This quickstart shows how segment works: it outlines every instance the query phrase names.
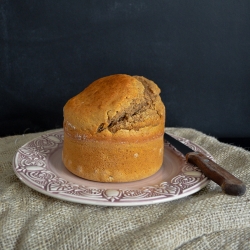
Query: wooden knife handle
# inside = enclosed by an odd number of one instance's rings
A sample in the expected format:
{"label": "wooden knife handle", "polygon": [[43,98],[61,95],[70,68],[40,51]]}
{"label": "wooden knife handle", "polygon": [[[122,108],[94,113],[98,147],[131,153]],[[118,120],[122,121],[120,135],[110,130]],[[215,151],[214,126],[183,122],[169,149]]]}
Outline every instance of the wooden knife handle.
{"label": "wooden knife handle", "polygon": [[200,168],[203,173],[209,178],[221,186],[222,190],[227,194],[240,196],[244,194],[246,190],[246,187],[244,183],[233,175],[221,167],[203,154],[198,152],[191,152],[186,155],[186,157],[187,161],[195,165]]}

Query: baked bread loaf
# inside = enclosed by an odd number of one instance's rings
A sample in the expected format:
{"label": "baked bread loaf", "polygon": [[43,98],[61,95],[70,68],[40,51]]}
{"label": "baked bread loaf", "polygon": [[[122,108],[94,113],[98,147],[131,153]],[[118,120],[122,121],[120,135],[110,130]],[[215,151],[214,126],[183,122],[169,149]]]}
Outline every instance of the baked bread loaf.
{"label": "baked bread loaf", "polygon": [[141,76],[131,76],[123,74],[117,74],[98,79],[91,84],[79,94],[69,100],[64,107],[64,131],[63,162],[68,170],[78,176],[89,180],[101,182],[127,182],[139,180],[150,176],[157,172],[162,166],[164,145],[163,138],[165,123],[165,108],[159,95],[161,91],[154,82]]}

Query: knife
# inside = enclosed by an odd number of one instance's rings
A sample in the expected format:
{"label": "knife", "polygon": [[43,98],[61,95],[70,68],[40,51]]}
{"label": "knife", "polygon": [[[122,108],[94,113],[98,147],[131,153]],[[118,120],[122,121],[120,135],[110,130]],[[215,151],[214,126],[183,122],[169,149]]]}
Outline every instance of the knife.
{"label": "knife", "polygon": [[239,196],[243,195],[246,191],[246,187],[244,183],[233,175],[224,169],[212,160],[205,155],[199,152],[193,150],[175,138],[168,134],[164,133],[164,142],[168,142],[184,155],[186,159],[186,161],[197,166],[207,177],[219,185],[226,194],[231,195]]}

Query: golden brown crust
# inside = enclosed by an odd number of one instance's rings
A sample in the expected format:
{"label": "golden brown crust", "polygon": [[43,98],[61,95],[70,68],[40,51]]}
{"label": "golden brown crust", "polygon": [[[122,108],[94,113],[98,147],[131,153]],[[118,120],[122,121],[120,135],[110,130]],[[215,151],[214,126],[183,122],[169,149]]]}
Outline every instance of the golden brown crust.
{"label": "golden brown crust", "polygon": [[165,123],[165,108],[159,95],[161,91],[155,83],[141,76],[131,76],[123,74],[118,74],[101,78],[95,81],[79,94],[69,100],[64,107],[64,124],[65,138],[63,150],[63,160],[66,167],[73,173],[81,177],[95,181],[112,182],[124,182],[137,180],[148,177],[157,171],[161,166],[163,159],[163,138]]}
{"label": "golden brown crust", "polygon": [[64,107],[64,128],[74,137],[84,134],[85,137],[99,139],[113,139],[123,140],[121,139],[142,140],[147,139],[149,134],[156,137],[163,133],[165,120],[165,108],[159,96],[160,90],[156,84],[146,78],[137,76],[133,77],[125,74],[119,74],[101,78],[95,81],[79,94],[69,100]]}
{"label": "golden brown crust", "polygon": [[159,137],[145,142],[130,142],[125,143],[101,140],[97,142],[92,140],[77,141],[65,134],[64,140],[67,148],[64,148],[63,153],[63,161],[68,170],[78,176],[89,180],[103,182],[129,182],[139,180],[150,176],[157,172],[162,165],[163,157],[163,138]]}

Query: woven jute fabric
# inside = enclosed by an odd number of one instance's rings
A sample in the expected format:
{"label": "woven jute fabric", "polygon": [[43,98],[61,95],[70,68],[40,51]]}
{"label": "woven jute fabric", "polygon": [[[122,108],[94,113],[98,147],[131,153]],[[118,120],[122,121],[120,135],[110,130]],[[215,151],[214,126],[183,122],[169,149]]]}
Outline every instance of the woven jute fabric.
{"label": "woven jute fabric", "polygon": [[12,166],[12,161],[18,148],[43,133],[36,133],[0,138],[0,249],[100,249],[105,250],[120,249],[189,249],[250,249],[250,197],[249,193],[250,175],[250,152],[238,147],[220,143],[217,139],[192,129],[180,128],[168,128],[167,132],[186,138],[201,146],[212,154],[217,163],[245,182],[247,186],[247,193],[240,197],[225,195],[219,186],[212,181],[202,190],[185,198],[168,202],[143,206],[125,207],[109,207],[79,204],[60,200],[41,194],[22,183],[15,175]]}

